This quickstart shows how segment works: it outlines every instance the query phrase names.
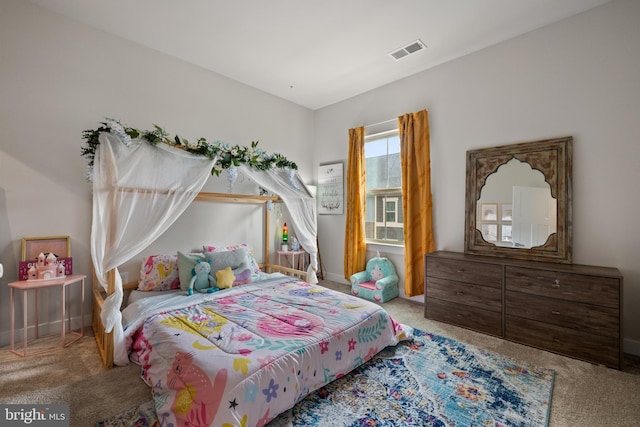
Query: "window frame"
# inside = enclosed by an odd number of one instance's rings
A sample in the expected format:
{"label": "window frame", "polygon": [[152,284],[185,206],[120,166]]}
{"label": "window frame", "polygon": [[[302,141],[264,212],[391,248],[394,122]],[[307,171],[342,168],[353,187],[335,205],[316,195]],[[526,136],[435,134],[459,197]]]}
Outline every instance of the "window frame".
{"label": "window frame", "polygon": [[[400,248],[404,248],[404,218],[402,210],[402,187],[396,187],[378,188],[369,190],[365,187],[365,198],[373,197],[373,237],[365,236],[366,245],[381,245]],[[376,231],[378,226],[396,228],[402,228],[403,237],[401,241],[376,238]],[[365,144],[395,136],[399,137],[399,129],[395,128],[394,129],[365,136]],[[385,220],[388,212],[386,208],[391,199],[396,205],[395,213],[396,221],[389,222]],[[382,218],[379,218],[377,206],[377,199],[384,196]],[[397,221],[400,216],[403,220],[402,222]],[[367,159],[365,156],[364,162],[366,166]],[[367,205],[365,205],[365,210],[367,209]]]}

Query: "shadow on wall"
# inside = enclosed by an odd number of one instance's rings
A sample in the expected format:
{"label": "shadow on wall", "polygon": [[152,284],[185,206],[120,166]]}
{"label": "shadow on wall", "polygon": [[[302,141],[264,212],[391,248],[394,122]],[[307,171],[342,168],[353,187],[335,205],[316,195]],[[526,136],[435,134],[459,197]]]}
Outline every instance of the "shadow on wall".
{"label": "shadow on wall", "polygon": [[[11,237],[11,233],[8,214],[5,189],[0,186],[0,263],[2,263],[4,267],[4,275],[0,280],[0,284],[4,285],[9,282],[16,280],[17,276],[17,270],[18,262]],[[5,287],[3,286],[0,291],[3,296],[2,301],[4,301]],[[8,298],[8,286],[7,288],[7,300]]]}
{"label": "shadow on wall", "polygon": [[4,268],[4,273],[2,278],[0,278],[0,325],[9,325],[10,321],[10,288],[5,284],[17,280],[17,273],[18,261],[12,240],[8,214],[5,189],[0,186],[0,263],[2,263]]}

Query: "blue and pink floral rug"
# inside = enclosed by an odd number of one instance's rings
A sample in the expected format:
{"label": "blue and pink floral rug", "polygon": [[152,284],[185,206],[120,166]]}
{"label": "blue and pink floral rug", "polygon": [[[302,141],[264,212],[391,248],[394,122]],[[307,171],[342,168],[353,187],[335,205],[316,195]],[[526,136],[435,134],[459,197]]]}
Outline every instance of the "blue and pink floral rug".
{"label": "blue and pink floral rug", "polygon": [[[450,339],[415,329],[415,339],[384,350],[364,365],[306,397],[293,408],[270,422],[269,427],[289,427],[338,426],[361,427],[414,426],[419,427],[474,426],[546,427],[548,423],[554,377],[554,371],[533,366]],[[96,427],[125,426],[160,426],[153,410],[152,401],[114,417],[98,423]]]}

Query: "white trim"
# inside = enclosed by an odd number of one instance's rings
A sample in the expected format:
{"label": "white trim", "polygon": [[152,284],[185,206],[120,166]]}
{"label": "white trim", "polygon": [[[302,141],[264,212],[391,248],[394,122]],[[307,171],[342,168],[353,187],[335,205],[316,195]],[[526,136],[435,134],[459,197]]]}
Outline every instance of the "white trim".
{"label": "white trim", "polygon": [[[39,339],[46,338],[50,338],[54,341],[61,338],[61,320],[57,319],[50,322],[39,323],[38,327],[39,331]],[[15,326],[14,341],[15,349],[22,352],[23,346],[22,340],[23,338],[23,327],[21,324]],[[84,323],[85,332],[84,336],[91,336],[88,332],[87,328],[92,326],[92,313],[87,313],[85,308]],[[0,332],[0,343],[7,343],[4,345],[0,344],[8,349],[10,344],[10,330]],[[71,331],[79,332],[81,325],[80,316],[71,316]],[[35,326],[31,324],[27,326],[28,346],[32,345],[35,338]],[[69,330],[66,329],[65,336],[75,338],[75,335],[71,335]],[[16,316],[16,323],[20,323],[22,319]],[[69,326],[65,317],[65,327]]]}
{"label": "white trim", "polygon": [[338,283],[349,285],[350,285],[350,282],[346,280],[343,276],[333,273],[328,273],[328,272],[324,275],[326,275],[325,279],[328,280]]}
{"label": "white trim", "polygon": [[371,124],[367,125],[364,126],[365,130],[367,128],[376,126],[390,123],[395,121],[397,123],[398,118],[393,118],[387,120]]}
{"label": "white trim", "polygon": [[389,244],[374,242],[366,242],[366,252],[374,252],[378,251],[382,253],[404,256],[404,245],[397,245]]}
{"label": "white trim", "polygon": [[628,339],[624,339],[624,353],[626,353],[631,354],[636,356],[640,356],[640,341],[636,340]]}
{"label": "white trim", "polygon": [[395,134],[399,135],[399,131],[397,127],[394,129],[388,130],[375,133],[367,135],[366,134],[364,138],[365,142],[369,142],[366,140],[375,139],[382,139],[382,137]]}

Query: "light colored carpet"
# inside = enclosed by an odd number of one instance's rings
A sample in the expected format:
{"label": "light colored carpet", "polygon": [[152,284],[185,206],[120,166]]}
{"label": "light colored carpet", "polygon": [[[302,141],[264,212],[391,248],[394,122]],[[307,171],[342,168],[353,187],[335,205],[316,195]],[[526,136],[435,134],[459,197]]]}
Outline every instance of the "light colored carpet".
{"label": "light colored carpet", "polygon": [[[423,330],[442,335],[539,366],[552,369],[556,372],[549,427],[597,426],[636,427],[640,425],[640,363],[635,359],[628,362],[622,372],[553,354],[423,318],[423,304],[397,298],[383,305],[396,320]],[[132,364],[110,370],[103,369],[94,340],[89,335],[62,351],[46,355],[23,357],[15,356],[7,347],[0,349],[0,403],[66,403],[70,405],[71,426],[84,427],[95,426],[96,422],[149,400],[151,396],[150,390],[139,377],[139,367]],[[347,285],[324,281],[323,285],[345,292],[350,291]]]}

